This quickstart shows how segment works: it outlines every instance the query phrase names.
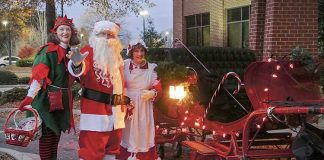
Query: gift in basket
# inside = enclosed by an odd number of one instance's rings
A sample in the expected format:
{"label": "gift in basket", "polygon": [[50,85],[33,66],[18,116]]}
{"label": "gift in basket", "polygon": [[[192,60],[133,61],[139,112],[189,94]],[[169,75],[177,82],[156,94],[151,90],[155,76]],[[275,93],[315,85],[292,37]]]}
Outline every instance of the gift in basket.
{"label": "gift in basket", "polygon": [[[18,109],[16,109],[11,112],[8,116],[5,122],[4,127],[5,139],[7,144],[20,146],[25,147],[29,144],[30,141],[32,141],[36,140],[40,138],[42,133],[41,128],[42,121],[37,111],[38,110],[33,109],[30,105],[24,107],[26,110],[30,111],[33,115],[32,117],[28,117],[21,120],[17,123],[16,118],[17,113],[22,112]],[[9,123],[12,118],[14,122],[14,125],[10,126]]]}

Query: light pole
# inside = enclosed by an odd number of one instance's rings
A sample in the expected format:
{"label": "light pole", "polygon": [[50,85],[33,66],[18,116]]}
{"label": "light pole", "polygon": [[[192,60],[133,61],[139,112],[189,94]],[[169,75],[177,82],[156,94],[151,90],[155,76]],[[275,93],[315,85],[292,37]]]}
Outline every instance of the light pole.
{"label": "light pole", "polygon": [[[8,43],[9,47],[8,45],[9,49],[9,65],[13,64],[12,63],[11,58],[11,42],[10,31],[8,28],[8,40],[9,38]],[[5,27],[5,30],[7,30],[7,26],[9,22],[7,20],[3,20],[2,23]]]}
{"label": "light pole", "polygon": [[145,26],[145,16],[147,16],[149,14],[147,10],[142,10],[144,11],[140,11],[139,13],[143,18],[143,40],[146,44],[145,37],[145,31],[146,33]]}
{"label": "light pole", "polygon": [[167,30],[165,33],[165,40],[164,44],[165,42],[165,47],[169,47],[168,41],[168,37],[169,33]]}

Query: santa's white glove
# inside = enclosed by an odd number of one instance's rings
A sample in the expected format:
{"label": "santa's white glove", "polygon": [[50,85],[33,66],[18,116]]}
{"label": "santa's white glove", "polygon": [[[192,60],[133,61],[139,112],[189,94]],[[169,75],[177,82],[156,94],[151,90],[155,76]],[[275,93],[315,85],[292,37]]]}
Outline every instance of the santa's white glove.
{"label": "santa's white glove", "polygon": [[146,100],[146,101],[152,99],[156,96],[156,92],[153,90],[143,90],[141,95],[141,99]]}
{"label": "santa's white glove", "polygon": [[69,52],[66,56],[73,62],[74,66],[79,66],[84,60],[87,56],[88,56],[89,52],[84,52],[86,53],[81,54],[78,47],[74,48],[71,48],[71,52],[70,50]]}

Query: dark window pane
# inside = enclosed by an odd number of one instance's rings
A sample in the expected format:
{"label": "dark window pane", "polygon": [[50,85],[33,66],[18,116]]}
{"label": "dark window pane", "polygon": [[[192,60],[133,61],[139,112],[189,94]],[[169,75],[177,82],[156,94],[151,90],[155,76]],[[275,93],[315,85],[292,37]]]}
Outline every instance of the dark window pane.
{"label": "dark window pane", "polygon": [[195,19],[195,15],[191,16],[187,16],[186,19],[186,28],[192,27],[196,26]]}
{"label": "dark window pane", "polygon": [[243,47],[241,45],[242,43],[242,39],[241,34],[242,36],[241,29],[241,23],[230,23],[232,24],[228,24],[228,46],[230,47],[239,48]]}
{"label": "dark window pane", "polygon": [[249,22],[243,22],[242,25],[243,29],[242,27],[242,38],[243,36],[242,40],[243,39],[242,43],[242,47],[244,48],[248,48],[249,42]]}
{"label": "dark window pane", "polygon": [[3,59],[5,60],[9,60],[9,57],[5,58]]}
{"label": "dark window pane", "polygon": [[232,9],[228,10],[228,22],[239,21],[241,20],[241,8],[234,8],[236,9]]}
{"label": "dark window pane", "polygon": [[198,46],[202,46],[202,28],[200,27],[198,28],[197,29],[197,44]]}
{"label": "dark window pane", "polygon": [[242,20],[248,20],[249,18],[249,12],[250,14],[249,9],[250,8],[248,5],[247,7],[243,7],[242,10],[242,15],[243,13],[242,18]]}
{"label": "dark window pane", "polygon": [[202,29],[202,35],[203,37],[202,36],[203,42],[203,46],[210,46],[210,27],[208,26],[204,27]]}
{"label": "dark window pane", "polygon": [[201,19],[201,14],[197,14],[199,15],[196,15],[196,23],[197,25],[195,26],[201,26],[201,21],[202,17]]}
{"label": "dark window pane", "polygon": [[210,25],[210,14],[209,13],[206,13],[202,14],[202,23],[203,27],[205,25]]}
{"label": "dark window pane", "polygon": [[187,37],[186,35],[187,41],[187,45],[190,46],[195,46],[197,45],[196,41],[197,37],[196,32],[197,34],[196,28],[192,29],[187,29]]}

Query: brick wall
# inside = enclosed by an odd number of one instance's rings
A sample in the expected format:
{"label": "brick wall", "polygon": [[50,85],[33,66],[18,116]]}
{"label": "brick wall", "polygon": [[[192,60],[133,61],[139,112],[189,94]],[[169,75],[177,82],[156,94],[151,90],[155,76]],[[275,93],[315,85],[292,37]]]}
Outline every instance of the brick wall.
{"label": "brick wall", "polygon": [[251,24],[250,35],[250,48],[260,52],[260,45],[261,47],[263,42],[263,56],[268,56],[272,55],[279,56],[283,56],[290,53],[292,49],[298,46],[308,49],[312,53],[314,54],[318,52],[317,46],[318,24],[318,0],[266,0],[265,9],[266,7],[264,26],[264,32],[263,41],[260,33],[262,33],[262,29],[257,29],[258,27],[262,27],[262,13],[263,4],[259,4],[259,5],[252,8],[252,12],[257,14],[256,18],[252,18]]}
{"label": "brick wall", "polygon": [[227,10],[230,9],[235,8],[242,7],[246,6],[251,5],[251,0],[224,0],[223,14],[224,16],[222,18],[224,23],[223,24],[224,31],[223,34],[223,39],[224,45],[222,46],[228,46],[227,41],[227,37],[228,39],[227,34],[228,36],[227,27]]}
{"label": "brick wall", "polygon": [[191,15],[199,14],[204,13],[210,13],[210,45],[213,46],[223,46],[223,39],[222,24],[218,24],[218,23],[223,21],[218,20],[223,17],[221,13],[222,7],[222,6],[218,4],[223,0],[173,0],[173,27],[174,33],[173,37],[181,39],[185,44],[186,42],[186,34],[185,17]]}
{"label": "brick wall", "polygon": [[184,43],[186,39],[185,34],[186,34],[185,27],[185,16],[209,12],[210,14],[210,46],[215,46],[220,47],[227,46],[227,42],[226,37],[227,33],[226,32],[227,25],[226,24],[226,10],[229,8],[234,8],[240,6],[245,6],[250,4],[250,0],[192,0],[173,0],[173,17],[174,23],[173,21],[174,38],[180,38]]}
{"label": "brick wall", "polygon": [[311,53],[316,54],[318,51],[317,43],[318,29],[318,0],[198,0],[173,0],[173,20],[174,38],[180,38],[184,43],[186,39],[185,20],[184,16],[209,12],[210,14],[210,45],[220,47],[227,46],[227,9],[244,6],[251,4],[250,27],[250,32],[249,47],[261,56],[268,56],[271,54],[278,56],[282,56],[290,53],[292,49],[298,46],[308,49]]}
{"label": "brick wall", "polygon": [[183,41],[184,38],[183,37],[185,34],[183,29],[185,21],[184,22],[183,11],[183,0],[173,0],[173,39],[178,38]]}
{"label": "brick wall", "polygon": [[263,49],[264,33],[265,16],[266,6],[266,0],[252,0],[251,6],[250,25],[249,45],[249,47],[250,49],[255,51],[258,57],[261,57],[263,53]]}

